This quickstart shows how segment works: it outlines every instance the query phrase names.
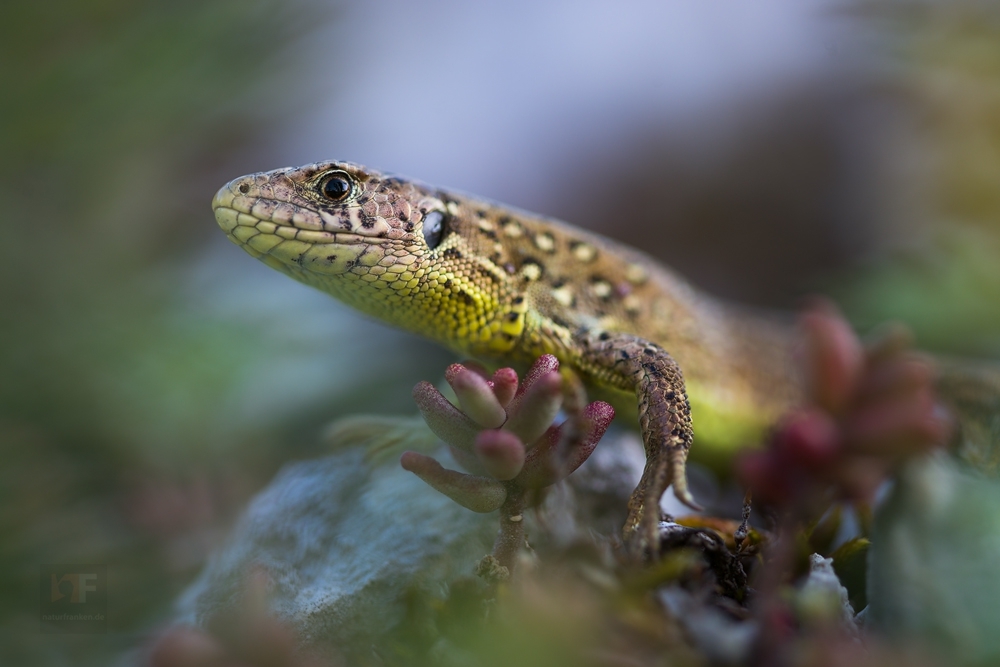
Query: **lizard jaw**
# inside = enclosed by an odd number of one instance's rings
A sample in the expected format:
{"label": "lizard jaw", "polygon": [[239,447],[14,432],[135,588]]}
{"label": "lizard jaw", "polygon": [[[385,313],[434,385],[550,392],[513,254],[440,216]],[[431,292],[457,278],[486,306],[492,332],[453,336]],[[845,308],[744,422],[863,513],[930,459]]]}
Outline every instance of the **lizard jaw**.
{"label": "lizard jaw", "polygon": [[[353,227],[331,219],[331,215],[290,202],[282,201],[261,196],[262,187],[249,185],[256,178],[251,176],[236,179],[222,187],[213,198],[212,205],[216,220],[229,239],[248,253],[271,266],[300,279],[303,274],[335,275],[346,273],[357,265],[374,266],[385,257],[387,238],[355,233]],[[332,231],[346,228],[352,231]]]}

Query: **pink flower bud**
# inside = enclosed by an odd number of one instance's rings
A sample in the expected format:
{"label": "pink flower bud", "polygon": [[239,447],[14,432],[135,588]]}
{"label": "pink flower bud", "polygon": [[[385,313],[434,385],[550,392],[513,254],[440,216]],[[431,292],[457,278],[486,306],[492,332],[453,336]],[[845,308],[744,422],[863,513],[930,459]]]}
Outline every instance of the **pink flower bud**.
{"label": "pink flower bud", "polygon": [[524,464],[525,458],[525,447],[521,440],[514,434],[503,430],[486,430],[479,433],[476,439],[475,448],[481,463],[490,476],[499,480],[510,480],[517,476]]}
{"label": "pink flower bud", "polygon": [[508,411],[509,417],[503,429],[515,434],[530,448],[551,424],[558,413],[562,403],[561,378],[557,372],[551,371],[535,377],[531,383],[525,382],[523,392],[515,398]]}
{"label": "pink flower bud", "polygon": [[820,472],[826,467],[832,465],[842,450],[842,446],[837,426],[833,419],[826,413],[817,409],[805,409],[792,414],[780,427],[773,440],[776,453],[790,465],[799,466],[809,471]]}
{"label": "pink flower bud", "polygon": [[484,513],[492,512],[500,507],[506,498],[506,490],[500,482],[489,478],[471,475],[443,468],[435,459],[412,451],[402,453],[400,463],[403,468],[415,474],[432,487],[464,507],[475,512]]}
{"label": "pink flower bud", "polygon": [[498,402],[502,407],[507,408],[517,391],[518,387],[518,377],[516,371],[511,368],[501,368],[496,371],[491,379],[494,393]]}
{"label": "pink flower bud", "polygon": [[484,377],[460,364],[453,364],[446,370],[445,377],[455,392],[462,411],[471,419],[482,427],[491,429],[500,427],[506,420],[507,416],[505,410],[498,401],[491,386]]}
{"label": "pink flower bud", "polygon": [[516,399],[521,395],[535,382],[541,377],[553,371],[558,371],[559,367],[558,359],[554,355],[546,354],[538,358],[526,374],[522,383],[515,396]]}
{"label": "pink flower bud", "polygon": [[457,448],[472,451],[475,438],[481,427],[456,408],[429,382],[423,381],[415,386],[412,395],[424,419],[431,431],[445,442]]}
{"label": "pink flower bud", "polygon": [[807,347],[806,369],[810,394],[819,406],[835,414],[845,410],[861,376],[864,364],[864,352],[857,337],[832,304],[822,302],[803,313],[799,321],[806,335]]}
{"label": "pink flower bud", "polygon": [[528,452],[522,472],[515,480],[516,483],[527,488],[540,488],[554,484],[575,471],[592,453],[614,418],[614,409],[608,404],[597,400],[585,407],[580,420],[579,432],[575,441],[563,442],[563,433],[567,425],[550,427],[539,440],[537,446]]}

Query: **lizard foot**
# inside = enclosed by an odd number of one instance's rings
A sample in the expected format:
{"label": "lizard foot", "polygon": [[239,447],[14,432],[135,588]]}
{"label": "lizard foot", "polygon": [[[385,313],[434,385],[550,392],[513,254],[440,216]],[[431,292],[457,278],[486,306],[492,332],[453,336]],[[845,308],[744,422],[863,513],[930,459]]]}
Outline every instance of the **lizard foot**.
{"label": "lizard foot", "polygon": [[665,490],[672,484],[675,497],[692,510],[699,511],[703,509],[695,500],[688,487],[685,470],[686,450],[678,447],[664,450],[654,454],[648,458],[641,478],[629,501],[629,513],[623,531],[623,537],[629,553],[639,559],[657,558],[660,550],[659,528],[660,518],[660,500]]}

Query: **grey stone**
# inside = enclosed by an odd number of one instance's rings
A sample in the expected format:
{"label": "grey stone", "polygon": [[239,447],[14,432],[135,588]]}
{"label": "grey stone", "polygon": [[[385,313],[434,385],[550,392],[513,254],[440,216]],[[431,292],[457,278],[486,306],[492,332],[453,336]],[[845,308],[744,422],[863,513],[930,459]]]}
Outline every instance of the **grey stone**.
{"label": "grey stone", "polygon": [[[288,464],[269,486],[252,501],[224,549],[213,557],[205,570],[179,601],[178,622],[202,626],[211,616],[239,605],[249,573],[262,569],[270,579],[269,604],[275,616],[291,624],[307,645],[331,645],[336,651],[377,644],[403,617],[405,606],[401,596],[416,585],[432,595],[445,596],[449,582],[472,573],[476,562],[490,551],[497,526],[496,514],[479,515],[464,509],[401,468],[392,456],[373,463],[363,447],[353,446],[322,459]],[[433,454],[449,467],[457,467],[443,450]]]}
{"label": "grey stone", "polygon": [[[473,576],[476,563],[490,551],[499,525],[497,513],[477,514],[460,506],[399,466],[399,453],[412,448],[436,457],[447,468],[462,469],[419,419],[363,416],[339,421],[327,436],[338,449],[329,457],[286,465],[269,485],[253,499],[223,549],[213,556],[201,575],[180,598],[175,623],[204,627],[212,617],[241,609],[251,573],[266,573],[269,611],[296,631],[305,645],[351,656],[381,646],[403,619],[413,592],[444,599],[455,580]],[[527,536],[532,545],[566,545],[581,537],[593,539],[595,530],[616,535],[624,518],[625,505],[644,463],[641,445],[633,435],[618,431],[606,437],[592,457],[564,484],[550,491],[536,521],[535,511],[525,515]]]}

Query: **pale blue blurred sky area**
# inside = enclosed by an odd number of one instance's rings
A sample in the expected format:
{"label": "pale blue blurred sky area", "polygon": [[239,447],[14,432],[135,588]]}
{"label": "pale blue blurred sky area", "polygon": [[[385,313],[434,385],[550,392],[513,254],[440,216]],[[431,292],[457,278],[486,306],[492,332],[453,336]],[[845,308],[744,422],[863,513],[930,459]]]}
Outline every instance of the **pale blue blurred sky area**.
{"label": "pale blue blurred sky area", "polygon": [[295,164],[330,158],[347,159],[530,208],[545,208],[551,175],[579,160],[614,154],[616,146],[633,138],[637,128],[674,123],[685,124],[707,114],[719,125],[719,110],[738,113],[742,105],[810,79],[851,70],[865,59],[855,26],[837,12],[846,3],[822,0],[623,2],[480,2],[381,0],[347,5],[329,28],[322,29],[301,45],[310,61],[303,78],[314,82],[316,93],[301,121],[283,129],[278,143],[284,163]]}

